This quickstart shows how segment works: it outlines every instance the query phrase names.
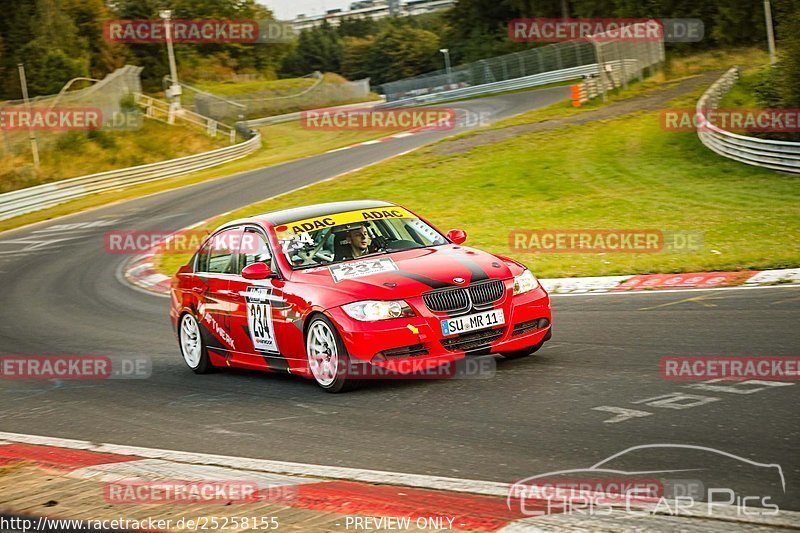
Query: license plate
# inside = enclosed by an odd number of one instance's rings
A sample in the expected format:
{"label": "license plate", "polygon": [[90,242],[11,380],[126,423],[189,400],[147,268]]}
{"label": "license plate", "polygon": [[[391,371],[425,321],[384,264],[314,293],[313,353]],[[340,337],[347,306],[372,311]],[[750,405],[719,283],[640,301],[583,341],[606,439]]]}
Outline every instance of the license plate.
{"label": "license plate", "polygon": [[440,322],[443,336],[448,336],[483,329],[494,327],[505,323],[503,309],[494,309],[494,310],[473,314],[455,318],[445,319]]}

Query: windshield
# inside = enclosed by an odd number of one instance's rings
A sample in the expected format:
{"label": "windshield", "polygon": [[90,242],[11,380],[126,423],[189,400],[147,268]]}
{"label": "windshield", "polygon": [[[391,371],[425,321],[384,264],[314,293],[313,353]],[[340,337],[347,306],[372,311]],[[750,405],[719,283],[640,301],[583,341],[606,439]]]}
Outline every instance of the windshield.
{"label": "windshield", "polygon": [[364,257],[380,255],[405,250],[445,244],[446,240],[439,232],[405,209],[393,206],[387,207],[335,213],[297,221],[274,227],[283,252],[293,269],[301,269],[332,264]]}

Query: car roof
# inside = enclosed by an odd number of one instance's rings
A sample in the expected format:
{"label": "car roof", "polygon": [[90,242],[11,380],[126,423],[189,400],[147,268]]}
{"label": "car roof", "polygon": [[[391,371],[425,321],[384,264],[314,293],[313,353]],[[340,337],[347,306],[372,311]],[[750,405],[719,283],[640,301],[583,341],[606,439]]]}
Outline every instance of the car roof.
{"label": "car roof", "polygon": [[265,221],[275,226],[306,219],[337,213],[350,211],[383,207],[394,207],[395,204],[383,201],[373,200],[361,200],[359,201],[348,201],[324,203],[298,207],[266,213],[252,217],[254,219]]}

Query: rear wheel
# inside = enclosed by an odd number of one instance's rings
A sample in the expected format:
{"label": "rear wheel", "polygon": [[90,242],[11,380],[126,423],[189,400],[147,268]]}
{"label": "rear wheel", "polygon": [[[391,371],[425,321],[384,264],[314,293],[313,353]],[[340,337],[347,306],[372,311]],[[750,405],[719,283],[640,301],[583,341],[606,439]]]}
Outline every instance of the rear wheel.
{"label": "rear wheel", "polygon": [[181,318],[179,328],[179,337],[180,347],[183,358],[186,363],[195,373],[200,374],[208,373],[213,370],[207,350],[203,342],[199,326],[195,318],[190,313],[185,313]]}
{"label": "rear wheel", "polygon": [[342,392],[353,389],[358,383],[349,377],[350,360],[340,336],[332,322],[322,314],[312,318],[306,333],[306,348],[309,370],[317,383],[323,390],[333,393]]}

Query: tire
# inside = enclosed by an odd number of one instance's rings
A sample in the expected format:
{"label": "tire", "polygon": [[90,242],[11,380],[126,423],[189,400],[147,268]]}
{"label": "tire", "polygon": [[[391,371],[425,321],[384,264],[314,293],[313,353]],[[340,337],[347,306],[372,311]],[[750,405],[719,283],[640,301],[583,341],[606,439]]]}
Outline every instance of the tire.
{"label": "tire", "polygon": [[213,366],[210,360],[206,346],[204,344],[198,323],[194,316],[189,313],[186,313],[181,316],[178,330],[179,344],[182,356],[184,361],[191,370],[197,374],[205,374],[213,371]]}
{"label": "tire", "polygon": [[306,354],[310,372],[319,387],[330,393],[337,393],[351,390],[358,386],[358,381],[349,377],[350,369],[350,359],[338,330],[328,318],[320,314],[312,318],[306,331]]}
{"label": "tire", "polygon": [[512,352],[503,353],[502,355],[507,359],[517,359],[529,356],[539,350],[544,344],[547,341],[552,337],[552,329],[547,332],[544,338],[540,342],[533,346],[520,350]]}

